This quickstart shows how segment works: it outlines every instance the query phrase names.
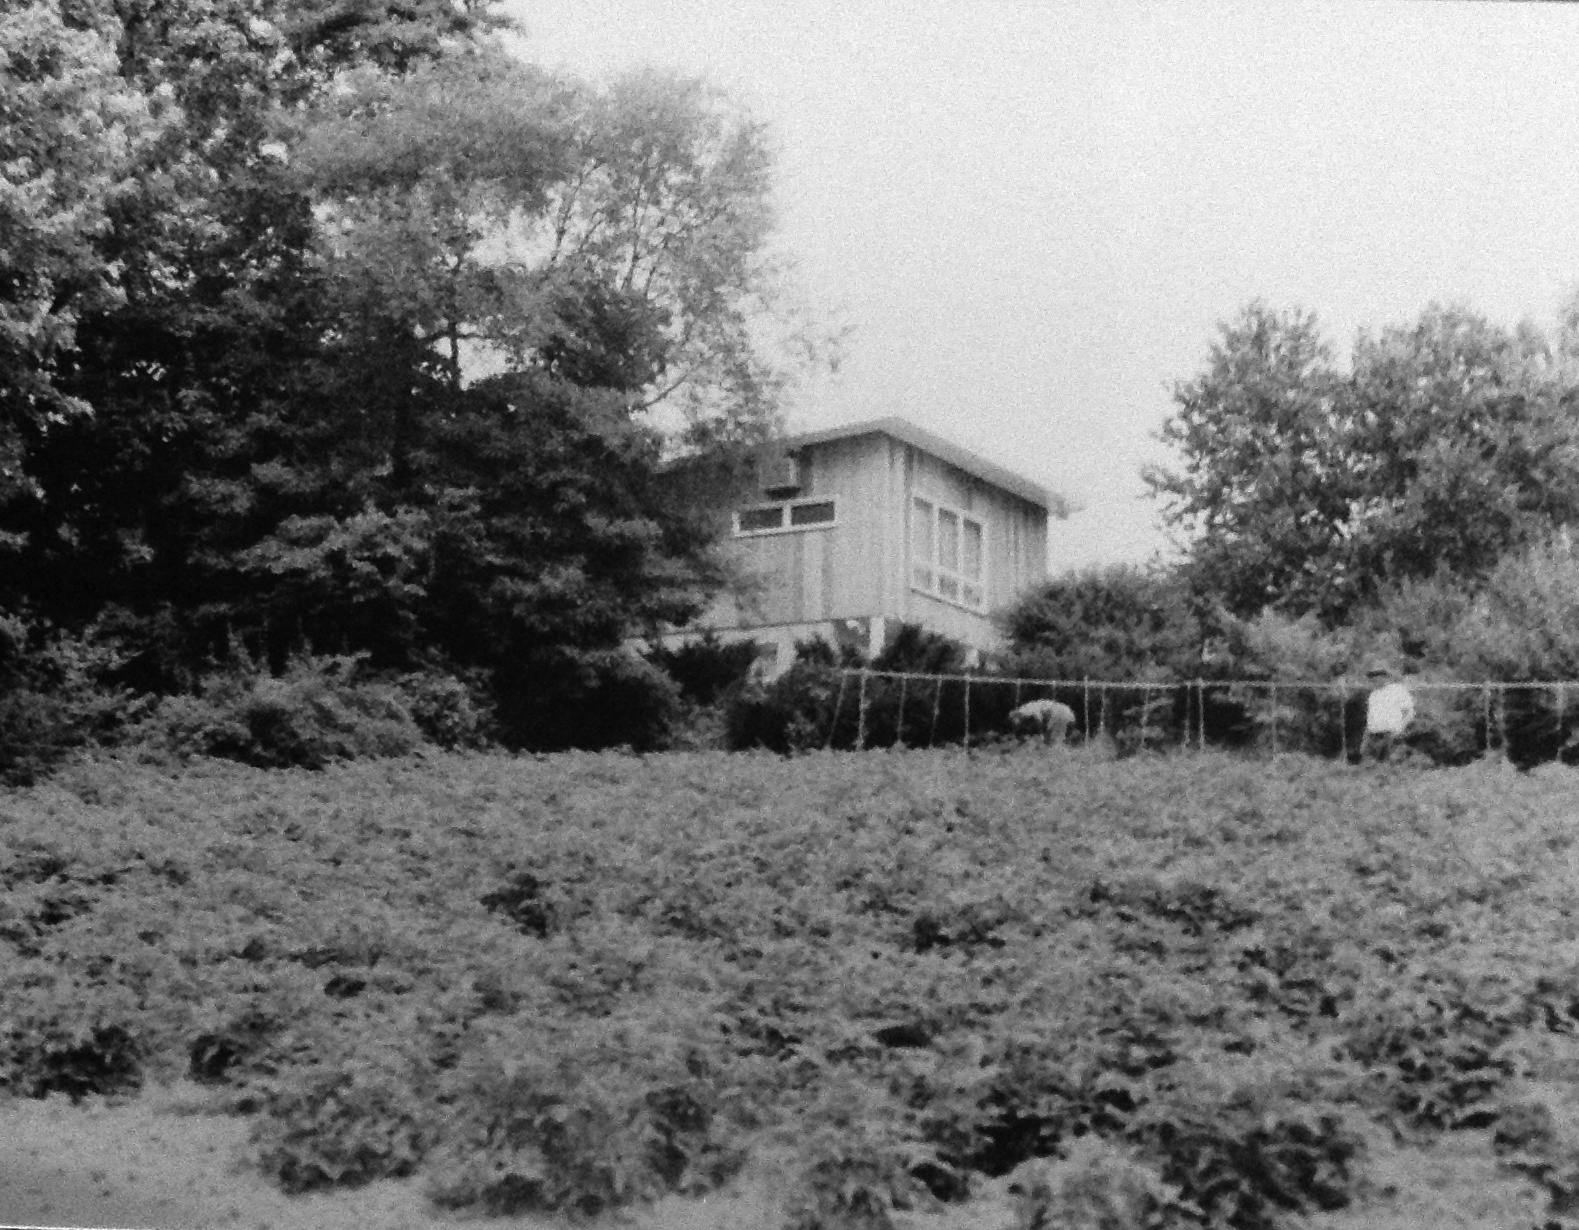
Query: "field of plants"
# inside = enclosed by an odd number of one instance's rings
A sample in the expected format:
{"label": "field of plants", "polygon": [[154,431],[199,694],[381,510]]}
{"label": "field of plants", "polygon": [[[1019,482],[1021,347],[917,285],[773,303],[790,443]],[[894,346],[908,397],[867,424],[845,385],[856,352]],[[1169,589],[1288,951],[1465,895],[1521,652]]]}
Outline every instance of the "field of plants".
{"label": "field of plants", "polygon": [[180,772],[115,759],[84,763],[0,800],[0,1090],[14,1098],[127,1093],[181,1079],[207,1084],[251,1125],[250,1159],[286,1191],[341,1188],[412,1174],[437,1210],[598,1216],[671,1194],[717,1191],[760,1158],[780,1159],[786,1227],[884,1227],[1001,1198],[1002,1228],[1291,1227],[1364,1209],[1382,1142],[1471,1152],[1539,1197],[1540,1226],[1579,1226],[1579,797],[1568,771],[1362,769],[1290,756],[1254,762],[1216,754],[1105,758],[1093,752],[937,750],[855,754],[451,755],[282,772],[200,760]]}

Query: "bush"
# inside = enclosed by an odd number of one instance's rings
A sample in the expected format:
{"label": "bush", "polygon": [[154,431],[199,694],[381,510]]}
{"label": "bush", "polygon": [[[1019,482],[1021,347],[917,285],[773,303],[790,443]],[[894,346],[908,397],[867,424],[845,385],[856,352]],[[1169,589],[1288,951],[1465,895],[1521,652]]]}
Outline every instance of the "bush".
{"label": "bush", "polygon": [[[853,705],[843,705],[843,678],[836,667],[818,662],[797,662],[770,684],[749,684],[729,700],[725,717],[725,737],[730,750],[764,748],[780,753],[799,752],[830,745],[853,746],[857,716]],[[841,729],[833,731],[836,710]]]}
{"label": "bush", "polygon": [[0,980],[0,995],[11,1005],[0,1028],[0,1088],[20,1096],[41,1097],[58,1092],[76,1099],[91,1094],[112,1094],[135,1091],[143,1084],[147,1048],[134,1025],[138,1014],[134,995],[128,990],[54,972],[44,973],[19,962],[19,967]]}
{"label": "bush", "polygon": [[510,1023],[476,1043],[477,1048],[450,1078],[448,1098],[455,1110],[428,1195],[446,1209],[473,1208],[494,1216],[561,1211],[590,1218],[674,1191],[698,1193],[713,1190],[737,1170],[744,1157],[724,1116],[704,1060],[651,1023],[641,1046],[635,1045],[626,1025],[606,1021],[586,1023],[573,1037],[555,1037]]}
{"label": "bush", "polygon": [[491,745],[494,735],[494,720],[491,706],[483,696],[483,690],[478,684],[438,670],[403,673],[394,680],[395,687],[419,730],[428,741],[441,748],[478,750]]}
{"label": "bush", "polygon": [[593,750],[624,746],[640,752],[666,747],[682,712],[679,686],[656,665],[625,649],[570,650],[545,649],[495,669],[492,687],[500,738],[514,746],[547,752],[575,748]]}
{"label": "bush", "polygon": [[434,1142],[432,1104],[422,1096],[417,1068],[396,1056],[374,1054],[293,1074],[269,1086],[263,1114],[253,1132],[256,1161],[289,1192],[362,1185],[379,1178],[411,1175]]}
{"label": "bush", "polygon": [[1045,678],[1156,681],[1194,678],[1200,673],[1203,627],[1188,587],[1175,573],[1124,566],[1066,574],[1020,599],[1004,617],[1004,628],[1012,648],[1004,669],[1015,674]]}
{"label": "bush", "polygon": [[39,780],[72,751],[113,736],[126,722],[136,720],[144,701],[108,680],[124,659],[115,640],[95,624],[77,636],[13,614],[0,616],[0,785],[25,785]]}
{"label": "bush", "polygon": [[206,681],[198,695],[165,698],[151,714],[130,733],[131,740],[157,752],[182,757],[208,755],[264,767],[321,768],[336,761],[406,755],[424,743],[423,734],[399,689],[388,683],[358,679],[360,658],[303,656],[292,661],[284,675],[276,678],[251,666]]}
{"label": "bush", "polygon": [[[848,644],[837,647],[819,638],[797,643],[795,665],[768,685],[749,685],[729,700],[725,716],[726,745],[733,749],[760,747],[784,753],[823,747],[852,748],[862,734],[862,706],[859,681],[841,672],[869,666],[873,671],[954,675],[965,671],[966,646],[914,624],[900,624],[882,653],[870,663]],[[871,677],[865,681],[865,746],[957,742],[964,734],[964,684],[958,679],[934,682]],[[972,732],[978,734],[1003,727],[1008,709],[1001,702],[995,710],[990,689],[973,686]]]}
{"label": "bush", "polygon": [[747,640],[724,644],[710,630],[700,638],[670,650],[660,646],[651,651],[647,659],[674,680],[683,699],[696,706],[713,706],[731,689],[743,681],[757,657],[757,648],[754,642]]}

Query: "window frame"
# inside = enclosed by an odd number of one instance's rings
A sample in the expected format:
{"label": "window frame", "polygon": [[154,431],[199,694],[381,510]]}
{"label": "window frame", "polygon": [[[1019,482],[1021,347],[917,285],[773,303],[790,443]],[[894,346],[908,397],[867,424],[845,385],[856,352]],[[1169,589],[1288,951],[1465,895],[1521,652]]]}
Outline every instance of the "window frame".
{"label": "window frame", "polygon": [[[908,568],[910,589],[933,599],[979,614],[986,613],[989,588],[988,523],[984,517],[926,495],[912,493],[908,513],[909,548]],[[974,526],[979,536],[978,575],[972,579],[964,570],[966,556],[967,526]],[[947,567],[942,563],[943,541],[942,518],[946,516],[954,519],[953,544],[956,567]],[[928,534],[931,558],[923,558],[918,552],[920,545],[916,519],[922,505],[930,509]],[[968,601],[967,594],[972,587],[979,592],[979,601]],[[953,596],[944,592],[945,586],[952,586]],[[923,572],[926,578],[925,583],[920,579]]]}
{"label": "window frame", "polygon": [[[750,538],[826,530],[838,526],[838,501],[835,495],[823,495],[776,501],[765,501],[736,508],[732,513],[732,536],[736,538]],[[830,519],[806,524],[793,524],[792,509],[799,507],[825,504],[831,506],[834,512]],[[779,524],[758,529],[742,529],[741,515],[771,509],[779,511]]]}

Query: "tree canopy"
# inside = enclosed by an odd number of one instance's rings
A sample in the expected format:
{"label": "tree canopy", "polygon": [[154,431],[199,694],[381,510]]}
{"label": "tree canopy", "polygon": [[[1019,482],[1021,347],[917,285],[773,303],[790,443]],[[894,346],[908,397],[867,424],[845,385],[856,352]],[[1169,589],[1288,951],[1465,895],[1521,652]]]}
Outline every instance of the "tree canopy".
{"label": "tree canopy", "polygon": [[1252,303],[1222,328],[1202,374],[1175,387],[1175,408],[1160,436],[1177,450],[1179,465],[1151,470],[1146,479],[1165,504],[1165,519],[1188,539],[1187,569],[1197,588],[1241,616],[1266,608],[1339,620],[1398,582],[1444,572],[1471,584],[1491,573],[1500,559],[1579,519],[1579,393],[1570,362],[1531,325],[1508,331],[1463,308],[1430,307],[1415,323],[1359,335],[1347,371],[1338,368],[1313,316]]}
{"label": "tree canopy", "polygon": [[0,608],[73,628],[113,615],[133,646],[128,670],[143,686],[171,688],[239,643],[276,660],[297,649],[365,652],[392,669],[434,659],[484,670],[570,672],[653,620],[685,618],[719,582],[708,523],[654,478],[663,450],[690,441],[757,439],[774,429],[779,371],[753,340],[753,319],[771,303],[780,274],[768,255],[772,163],[763,129],[726,96],[696,81],[644,70],[603,88],[551,76],[508,54],[493,36],[502,22],[478,0],[30,0],[0,13],[0,228]]}

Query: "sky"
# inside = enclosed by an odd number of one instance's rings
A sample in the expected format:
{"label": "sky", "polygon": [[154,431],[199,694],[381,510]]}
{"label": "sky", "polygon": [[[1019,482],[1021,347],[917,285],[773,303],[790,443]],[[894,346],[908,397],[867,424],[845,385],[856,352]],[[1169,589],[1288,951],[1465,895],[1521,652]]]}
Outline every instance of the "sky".
{"label": "sky", "polygon": [[805,379],[785,407],[792,431],[900,414],[1064,495],[1080,510],[1049,527],[1052,570],[1145,560],[1171,548],[1139,473],[1171,458],[1154,436],[1172,409],[1172,388],[1202,371],[1218,327],[1253,299],[1314,312],[1342,358],[1359,330],[1411,322],[1430,302],[1464,304],[1509,327],[1527,317],[1548,328],[1579,273],[1579,5],[1419,0],[1160,4],[1070,0],[510,0],[527,33],[522,52],[541,65],[597,81],[642,64],[671,68],[723,87],[769,127],[778,157],[778,245],[795,260],[797,294],[850,332],[838,371]]}

